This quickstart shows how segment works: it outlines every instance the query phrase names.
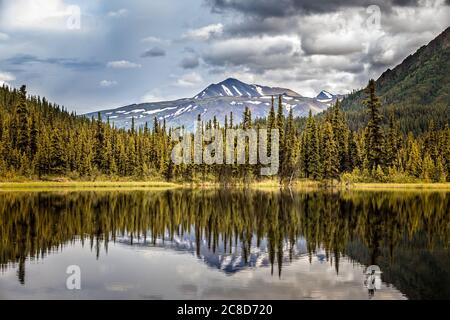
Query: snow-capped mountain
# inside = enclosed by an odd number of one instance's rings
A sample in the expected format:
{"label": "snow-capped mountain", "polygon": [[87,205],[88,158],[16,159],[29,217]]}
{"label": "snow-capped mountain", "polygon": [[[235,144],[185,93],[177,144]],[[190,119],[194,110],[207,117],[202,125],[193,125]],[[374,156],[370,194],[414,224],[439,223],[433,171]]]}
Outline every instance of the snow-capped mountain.
{"label": "snow-capped mountain", "polygon": [[[123,236],[116,238],[116,242],[124,245],[138,247],[142,250],[150,250],[155,247],[194,255],[209,267],[220,271],[230,275],[251,268],[262,268],[271,266],[269,254],[269,244],[266,238],[261,240],[258,247],[255,240],[252,241],[249,251],[245,252],[242,248],[242,244],[230,248],[224,247],[223,241],[218,243],[214,250],[210,247],[205,238],[197,242],[193,233],[189,233],[181,236],[170,236],[160,237],[155,240],[149,240],[145,241],[143,238],[137,239],[132,239],[128,236]],[[284,242],[282,249],[282,264],[285,265],[299,258],[308,254],[307,242],[303,237],[292,243]],[[316,257],[317,261],[323,261],[327,258],[318,251]]]}
{"label": "snow-capped mountain", "polygon": [[[99,111],[103,120],[107,119],[117,127],[130,128],[133,117],[137,127],[147,124],[151,127],[155,117],[160,121],[165,120],[168,127],[177,127],[182,126],[191,131],[199,114],[204,122],[215,118],[223,124],[226,115],[233,113],[234,124],[240,122],[244,111],[247,106],[250,110],[253,118],[265,117],[270,109],[273,95],[276,109],[278,105],[278,95],[282,95],[282,103],[286,116],[291,109],[295,117],[303,117],[308,115],[310,110],[314,115],[325,110],[339,97],[324,91],[315,98],[304,97],[294,91],[285,88],[271,87],[253,84],[247,84],[236,79],[230,78],[219,83],[210,85],[192,98],[186,98],[173,101],[165,101],[148,103],[134,104],[118,108]],[[85,114],[89,117],[97,117],[98,112]]]}
{"label": "snow-capped mountain", "polygon": [[335,95],[325,90],[322,90],[316,97],[316,99],[320,101],[327,102],[331,101],[335,96]]}
{"label": "snow-capped mountain", "polygon": [[221,97],[225,96],[228,97],[260,97],[274,95],[278,95],[283,94],[296,97],[302,97],[297,93],[289,89],[283,88],[271,87],[256,85],[250,85],[233,78],[229,78],[217,84],[212,84],[205,89],[194,97],[194,99],[201,99],[220,96]]}

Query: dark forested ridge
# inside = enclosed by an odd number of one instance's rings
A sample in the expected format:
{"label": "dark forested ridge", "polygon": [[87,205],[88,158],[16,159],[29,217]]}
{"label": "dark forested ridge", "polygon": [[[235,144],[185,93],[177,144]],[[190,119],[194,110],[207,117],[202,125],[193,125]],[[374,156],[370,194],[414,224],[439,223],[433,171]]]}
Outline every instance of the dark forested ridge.
{"label": "dark forested ridge", "polygon": [[[129,130],[115,128],[108,120],[104,122],[101,117],[89,119],[69,113],[62,108],[38,97],[27,96],[25,85],[19,91],[5,86],[0,89],[0,175],[3,180],[28,179],[41,179],[59,177],[90,180],[100,178],[108,179],[125,178],[141,180],[161,180],[189,182],[210,181],[223,183],[248,182],[264,178],[260,174],[261,165],[213,164],[187,164],[175,165],[170,158],[175,142],[170,139],[172,129],[155,119],[151,129],[147,125],[136,129],[133,124]],[[298,178],[327,181],[339,179],[349,182],[412,182],[416,181],[445,182],[450,176],[450,128],[438,129],[431,119],[428,124],[429,130],[418,136],[401,133],[399,122],[393,113],[389,115],[387,126],[383,125],[382,104],[377,96],[375,81],[371,80],[365,92],[366,99],[364,103],[367,114],[367,121],[362,129],[351,130],[346,116],[338,101],[323,117],[308,117],[303,125],[298,125],[291,111],[287,117],[283,114],[283,98],[272,99],[272,106],[267,118],[253,120],[250,110],[246,107],[241,124],[233,123],[233,112],[226,117],[224,124],[215,121],[202,122],[201,130],[212,128],[220,129],[225,139],[227,130],[234,128],[259,128],[278,129],[280,135],[278,180],[286,183]]]}
{"label": "dark forested ridge", "polygon": [[[414,54],[409,56],[400,64],[393,69],[385,71],[376,81],[376,89],[383,105],[382,112],[387,125],[389,113],[393,113],[399,121],[401,131],[406,133],[411,131],[416,134],[426,131],[431,119],[438,128],[444,128],[446,124],[450,124],[450,26],[427,45],[423,46]],[[359,90],[349,95],[343,100],[342,105],[347,114],[352,129],[361,128],[367,120],[367,115],[362,108],[362,102],[365,98],[364,90]]]}

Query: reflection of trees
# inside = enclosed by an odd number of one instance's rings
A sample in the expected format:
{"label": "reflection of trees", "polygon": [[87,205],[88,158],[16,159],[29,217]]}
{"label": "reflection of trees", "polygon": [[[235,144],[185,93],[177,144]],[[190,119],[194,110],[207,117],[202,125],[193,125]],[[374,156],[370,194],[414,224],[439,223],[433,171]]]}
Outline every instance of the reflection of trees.
{"label": "reflection of trees", "polygon": [[419,244],[428,250],[441,245],[448,246],[450,226],[450,198],[444,193],[365,193],[361,192],[331,193],[299,193],[292,196],[288,193],[220,190],[174,190],[157,192],[138,191],[130,192],[11,193],[1,193],[0,198],[0,265],[4,268],[10,263],[18,264],[18,276],[21,283],[25,281],[24,259],[31,257],[37,259],[69,242],[80,240],[100,254],[102,246],[107,250],[109,241],[115,241],[116,237],[127,235],[132,241],[143,238],[150,242],[194,232],[198,251],[202,240],[206,240],[209,249],[214,252],[219,245],[231,252],[232,247],[240,246],[246,263],[254,240],[258,245],[263,238],[268,240],[269,257],[272,267],[276,265],[280,275],[283,261],[283,249],[287,247],[292,254],[293,246],[300,236],[306,238],[310,259],[319,247],[325,251],[327,259],[334,264],[338,272],[340,253],[348,254],[364,264],[386,264],[388,268],[396,259],[395,252],[416,249],[418,235],[424,240]]}

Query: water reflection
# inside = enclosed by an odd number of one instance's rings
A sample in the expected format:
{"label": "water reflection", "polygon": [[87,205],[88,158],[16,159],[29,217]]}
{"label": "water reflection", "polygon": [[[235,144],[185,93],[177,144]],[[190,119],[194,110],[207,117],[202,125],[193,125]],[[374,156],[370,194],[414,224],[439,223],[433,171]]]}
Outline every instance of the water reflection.
{"label": "water reflection", "polygon": [[361,287],[364,281],[363,266],[380,265],[384,284],[391,284],[409,298],[418,299],[450,298],[450,252],[448,248],[450,225],[450,198],[448,193],[395,193],[391,192],[297,193],[215,190],[172,190],[156,192],[145,191],[119,192],[42,192],[0,193],[0,263],[3,273],[15,268],[19,283],[25,286],[27,261],[43,259],[54,252],[66,251],[70,247],[88,247],[96,253],[97,258],[107,254],[111,243],[143,250],[159,247],[176,252],[191,253],[210,268],[229,275],[245,272],[255,272],[259,268],[269,268],[274,277],[281,279],[285,265],[307,262],[311,265],[332,264],[337,278],[342,272],[341,267],[347,268],[352,264],[361,266]]}

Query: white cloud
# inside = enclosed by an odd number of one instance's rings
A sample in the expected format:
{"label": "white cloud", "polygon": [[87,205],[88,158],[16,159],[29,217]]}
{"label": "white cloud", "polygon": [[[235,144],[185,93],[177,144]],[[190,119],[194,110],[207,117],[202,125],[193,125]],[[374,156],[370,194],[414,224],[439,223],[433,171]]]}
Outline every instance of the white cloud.
{"label": "white cloud", "polygon": [[152,91],[145,93],[141,98],[141,102],[143,103],[156,102],[165,101],[167,100],[163,97],[157,94],[153,91]]}
{"label": "white cloud", "polygon": [[220,23],[216,24],[213,24],[209,25],[196,29],[194,29],[190,30],[183,35],[183,38],[193,40],[197,40],[204,41],[208,40],[213,37],[218,36],[220,36],[223,32],[223,25]]}
{"label": "white cloud", "polygon": [[104,88],[112,87],[117,85],[118,84],[117,81],[111,80],[103,80],[101,81],[100,81],[99,85]]}
{"label": "white cloud", "polygon": [[163,42],[163,40],[157,37],[152,36],[148,36],[148,37],[141,39],[141,42],[152,43],[159,43]]}
{"label": "white cloud", "polygon": [[107,67],[119,69],[140,68],[141,66],[142,65],[135,63],[125,60],[119,60],[117,61],[111,61],[107,63]]}
{"label": "white cloud", "polygon": [[179,97],[169,94],[170,95],[163,94],[161,90],[159,89],[152,89],[144,94],[139,100],[143,103],[156,102],[165,101],[169,101],[179,99]]}
{"label": "white cloud", "polygon": [[5,41],[9,39],[9,35],[5,33],[1,33],[0,31],[0,41]]}
{"label": "white cloud", "polygon": [[128,14],[128,10],[123,8],[120,9],[116,11],[111,11],[107,13],[109,14],[106,14],[110,17],[114,17],[113,18],[126,16]]}
{"label": "white cloud", "polygon": [[3,86],[4,84],[9,85],[8,82],[9,81],[14,81],[15,79],[14,75],[10,74],[12,73],[5,72],[1,72],[0,70],[0,86]]}
{"label": "white cloud", "polygon": [[4,1],[0,15],[0,25],[6,28],[19,29],[46,30],[63,31],[67,30],[70,23],[74,23],[74,20],[80,19],[79,11],[73,9],[79,7],[65,4],[63,0],[15,0],[13,1]]}
{"label": "white cloud", "polygon": [[199,84],[203,82],[203,78],[198,73],[194,72],[190,73],[189,73],[182,76],[177,80],[176,85],[180,87],[191,87]]}

